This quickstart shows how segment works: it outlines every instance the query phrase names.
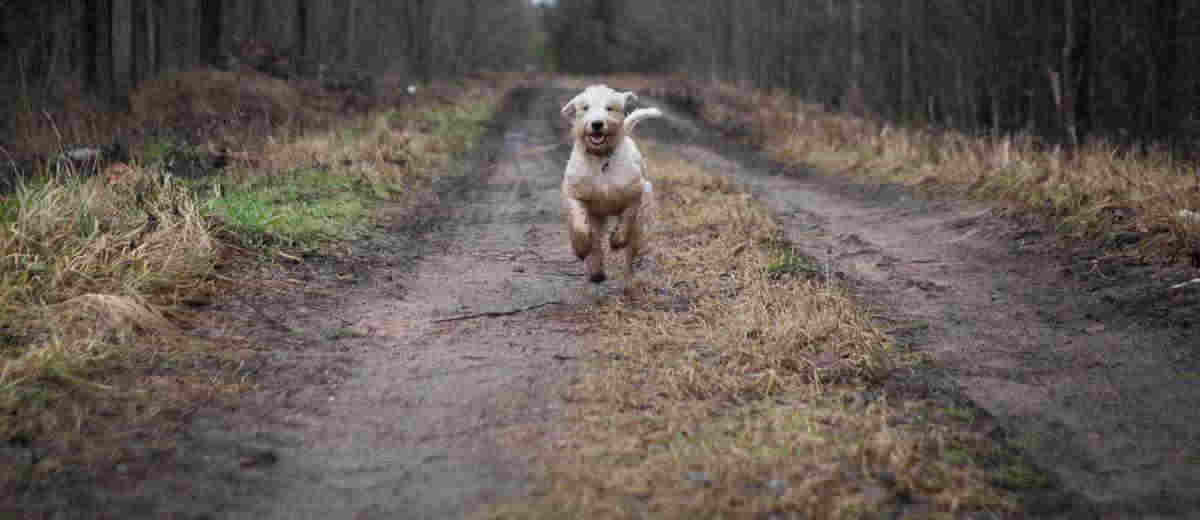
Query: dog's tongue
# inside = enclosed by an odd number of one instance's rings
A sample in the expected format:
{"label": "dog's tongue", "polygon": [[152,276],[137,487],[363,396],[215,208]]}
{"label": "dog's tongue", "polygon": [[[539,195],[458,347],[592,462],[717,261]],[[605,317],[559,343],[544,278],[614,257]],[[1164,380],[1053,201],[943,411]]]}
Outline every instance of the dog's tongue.
{"label": "dog's tongue", "polygon": [[588,138],[591,143],[595,145],[599,145],[604,143],[607,137],[601,134],[602,135],[589,135]]}

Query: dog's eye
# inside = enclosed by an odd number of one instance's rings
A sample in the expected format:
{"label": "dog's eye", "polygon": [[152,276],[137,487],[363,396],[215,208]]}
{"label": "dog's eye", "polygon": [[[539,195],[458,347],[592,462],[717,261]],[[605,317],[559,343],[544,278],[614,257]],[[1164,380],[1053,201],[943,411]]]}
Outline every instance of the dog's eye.
{"label": "dog's eye", "polygon": [[610,111],[614,111],[612,112],[618,111],[618,108],[614,106],[611,106],[607,108]]}
{"label": "dog's eye", "polygon": [[590,106],[585,104],[585,105],[582,106],[582,111],[588,111],[590,108]]}

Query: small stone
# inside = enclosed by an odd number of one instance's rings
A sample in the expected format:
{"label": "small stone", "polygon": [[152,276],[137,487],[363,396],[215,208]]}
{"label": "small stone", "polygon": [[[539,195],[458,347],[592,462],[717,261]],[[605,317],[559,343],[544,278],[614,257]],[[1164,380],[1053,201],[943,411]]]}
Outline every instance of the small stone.
{"label": "small stone", "polygon": [[712,481],[706,472],[694,471],[689,471],[684,474],[685,479],[707,487],[712,485]]}
{"label": "small stone", "polygon": [[518,265],[513,268],[513,272],[519,273],[523,273],[526,271],[525,267],[521,266]]}
{"label": "small stone", "polygon": [[893,493],[879,485],[866,485],[861,490],[864,501],[876,507],[891,501],[893,497]]}
{"label": "small stone", "polygon": [[272,451],[264,451],[251,455],[243,456],[238,463],[243,468],[247,468],[259,466],[267,466],[272,465],[278,462],[278,455]]}

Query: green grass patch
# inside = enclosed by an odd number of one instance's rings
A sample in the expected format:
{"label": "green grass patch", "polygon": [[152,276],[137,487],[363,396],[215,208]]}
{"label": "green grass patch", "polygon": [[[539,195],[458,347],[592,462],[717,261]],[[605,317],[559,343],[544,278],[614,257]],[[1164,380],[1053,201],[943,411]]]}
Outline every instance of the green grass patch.
{"label": "green grass patch", "polygon": [[[478,141],[486,129],[485,123],[492,117],[495,108],[494,103],[484,100],[479,100],[422,112],[419,117],[426,123],[432,125],[431,134],[445,141],[450,150],[459,153],[469,151]],[[404,117],[399,113],[393,113],[391,117],[396,118]]]}
{"label": "green grass patch", "polygon": [[1046,474],[1027,464],[1021,463],[1014,463],[1000,467],[994,474],[994,483],[1003,488],[1015,490],[1028,490],[1048,488],[1052,483]]}
{"label": "green grass patch", "polygon": [[800,253],[793,247],[785,241],[768,241],[767,246],[772,252],[774,257],[767,266],[767,274],[772,279],[779,279],[785,277],[810,278],[821,274],[821,266],[816,259]]}
{"label": "green grass patch", "polygon": [[268,146],[264,154],[268,168],[235,170],[219,178],[201,182],[199,190],[212,189],[204,208],[251,247],[286,247],[313,248],[327,242],[358,239],[367,231],[373,211],[387,203],[391,209],[411,207],[431,196],[435,179],[450,174],[450,161],[471,149],[483,134],[496,106],[496,96],[481,96],[465,103],[418,109],[390,109],[350,121],[330,131]]}
{"label": "green grass patch", "polygon": [[218,181],[213,185],[217,195],[206,203],[206,208],[232,230],[257,246],[280,245],[290,247],[312,247],[323,241],[356,239],[365,230],[368,216],[377,199],[370,186],[357,179],[318,168],[310,168],[295,171],[285,175],[252,177],[244,181],[227,184]]}

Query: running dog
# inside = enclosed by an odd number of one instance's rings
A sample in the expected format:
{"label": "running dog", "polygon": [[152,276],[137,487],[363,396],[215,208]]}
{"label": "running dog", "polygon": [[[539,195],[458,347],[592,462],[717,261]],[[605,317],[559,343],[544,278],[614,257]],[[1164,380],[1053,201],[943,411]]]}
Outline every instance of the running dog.
{"label": "running dog", "polygon": [[604,267],[602,240],[609,217],[615,217],[619,225],[610,238],[610,250],[615,251],[625,250],[627,283],[633,282],[633,262],[644,249],[644,227],[653,199],[653,186],[645,177],[646,163],[630,134],[641,120],[662,116],[662,112],[655,108],[636,109],[626,115],[626,109],[638,99],[633,92],[618,92],[605,85],[592,85],[561,107],[562,116],[572,121],[571,136],[575,144],[566,167],[562,187],[562,195],[567,215],[570,243],[576,256],[585,262],[590,282],[599,283],[607,279]]}

